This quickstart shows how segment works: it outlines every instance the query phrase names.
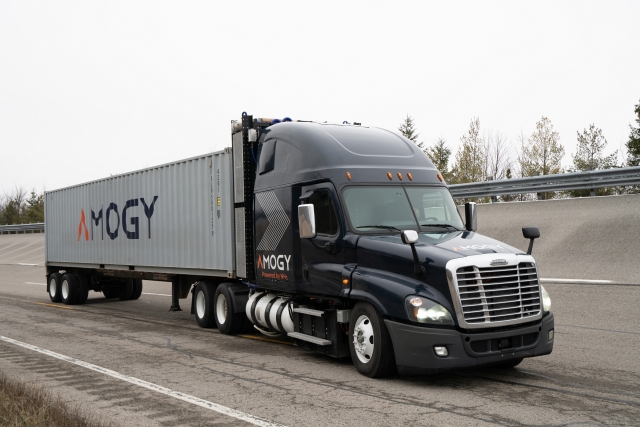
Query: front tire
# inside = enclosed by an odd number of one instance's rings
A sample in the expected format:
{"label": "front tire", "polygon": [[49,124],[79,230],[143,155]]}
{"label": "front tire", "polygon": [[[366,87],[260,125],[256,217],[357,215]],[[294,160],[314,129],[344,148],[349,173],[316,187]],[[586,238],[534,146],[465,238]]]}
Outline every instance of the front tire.
{"label": "front tire", "polygon": [[49,287],[48,291],[50,298],[52,302],[57,303],[61,302],[62,298],[61,293],[61,282],[62,276],[58,273],[53,273],[49,276],[48,283]]}
{"label": "front tire", "polygon": [[195,298],[194,307],[195,316],[199,326],[203,328],[211,328],[216,327],[215,303],[216,285],[209,282],[200,282],[196,287],[193,296]]}
{"label": "front tire", "polygon": [[393,374],[396,368],[395,360],[391,338],[381,315],[370,303],[358,302],[352,310],[349,332],[349,345],[352,360],[358,372],[372,378],[381,378]]}
{"label": "front tire", "polygon": [[215,306],[215,318],[218,329],[222,334],[232,335],[236,334],[243,330],[246,317],[244,312],[238,313],[234,313],[233,306],[233,299],[229,288],[230,284],[224,283],[218,286],[216,290],[214,302]]}

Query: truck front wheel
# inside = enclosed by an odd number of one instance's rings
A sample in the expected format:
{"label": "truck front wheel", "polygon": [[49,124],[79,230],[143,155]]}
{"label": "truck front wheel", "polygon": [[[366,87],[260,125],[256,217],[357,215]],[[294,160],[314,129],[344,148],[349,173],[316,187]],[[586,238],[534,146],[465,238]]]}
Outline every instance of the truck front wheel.
{"label": "truck front wheel", "polygon": [[212,328],[216,326],[216,322],[214,310],[214,306],[216,287],[213,283],[202,281],[196,287],[194,294],[195,301],[194,306],[194,310],[198,324],[201,328]]}
{"label": "truck front wheel", "polygon": [[393,373],[396,367],[391,338],[381,315],[370,303],[358,302],[352,310],[349,332],[349,345],[352,360],[358,372],[372,378],[379,378],[387,376]]}
{"label": "truck front wheel", "polygon": [[218,329],[222,334],[233,335],[239,333],[244,327],[246,317],[244,312],[238,313],[234,313],[232,294],[229,288],[230,284],[226,283],[222,283],[217,288],[215,294],[215,318]]}

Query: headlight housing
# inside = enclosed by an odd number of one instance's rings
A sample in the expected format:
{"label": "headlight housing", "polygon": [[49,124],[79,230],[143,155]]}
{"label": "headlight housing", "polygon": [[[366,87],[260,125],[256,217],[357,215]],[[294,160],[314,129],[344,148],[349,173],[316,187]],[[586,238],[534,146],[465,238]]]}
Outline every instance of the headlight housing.
{"label": "headlight housing", "polygon": [[545,313],[550,311],[551,305],[551,301],[549,295],[546,290],[542,285],[540,285],[542,297],[543,306],[543,310]]}
{"label": "headlight housing", "polygon": [[422,297],[413,295],[407,297],[405,300],[405,306],[409,319],[414,322],[435,324],[444,325],[455,325],[452,317],[448,310],[441,305]]}

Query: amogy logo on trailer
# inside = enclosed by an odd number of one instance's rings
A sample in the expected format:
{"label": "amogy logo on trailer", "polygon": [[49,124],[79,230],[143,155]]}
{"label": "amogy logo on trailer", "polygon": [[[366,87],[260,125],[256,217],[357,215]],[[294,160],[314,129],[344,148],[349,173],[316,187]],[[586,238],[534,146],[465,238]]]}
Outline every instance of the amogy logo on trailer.
{"label": "amogy logo on trailer", "polygon": [[[117,203],[111,202],[104,213],[104,220],[103,217],[103,207],[96,212],[91,208],[91,219],[90,223],[91,231],[91,240],[94,240],[94,228],[100,227],[101,236],[100,240],[104,240],[104,234],[105,228],[108,237],[113,241],[118,237],[121,224],[125,237],[133,240],[140,239],[139,220],[139,216],[130,216],[129,209],[139,206],[140,201],[144,209],[144,213],[148,221],[148,238],[151,239],[151,219],[154,213],[155,204],[159,196],[154,196],[152,203],[147,203],[144,198],[138,198],[127,200],[121,214],[120,215]],[[85,240],[89,242],[89,231],[87,227],[85,211],[81,209],[80,221],[78,227],[78,242],[84,236]],[[112,227],[112,222],[116,222],[115,227]],[[126,222],[129,218],[129,224]]]}

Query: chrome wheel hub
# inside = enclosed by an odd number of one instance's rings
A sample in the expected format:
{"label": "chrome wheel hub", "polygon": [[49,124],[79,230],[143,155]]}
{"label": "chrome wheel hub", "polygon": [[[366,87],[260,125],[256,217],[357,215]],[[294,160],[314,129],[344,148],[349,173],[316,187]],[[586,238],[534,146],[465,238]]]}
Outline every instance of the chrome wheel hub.
{"label": "chrome wheel hub", "polygon": [[218,324],[222,325],[226,322],[227,312],[227,303],[226,299],[223,294],[219,294],[217,299],[216,302],[216,315],[218,323]]}
{"label": "chrome wheel hub", "polygon": [[204,316],[206,311],[205,310],[205,299],[204,292],[200,290],[197,294],[196,301],[196,310],[198,318],[202,319]]}
{"label": "chrome wheel hub", "polygon": [[353,342],[356,355],[361,363],[368,363],[373,356],[374,346],[374,331],[370,319],[365,315],[361,315],[356,321],[353,333]]}

